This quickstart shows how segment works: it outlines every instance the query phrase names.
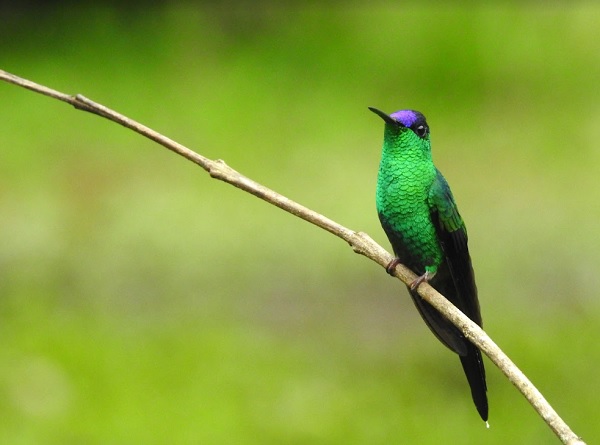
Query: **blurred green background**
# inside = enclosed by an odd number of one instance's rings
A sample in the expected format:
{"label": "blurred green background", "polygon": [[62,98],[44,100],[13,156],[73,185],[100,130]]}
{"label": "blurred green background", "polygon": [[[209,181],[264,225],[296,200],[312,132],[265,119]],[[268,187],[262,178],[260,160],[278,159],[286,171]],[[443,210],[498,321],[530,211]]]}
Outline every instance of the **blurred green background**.
{"label": "blurred green background", "polygon": [[[15,444],[383,444],[395,443],[534,444],[558,442],[536,413],[491,363],[487,361],[491,428],[487,430],[476,414],[458,359],[438,343],[422,322],[402,285],[335,237],[210,177],[191,163],[117,125],[17,87],[0,84],[0,442]],[[534,382],[573,429],[591,444],[600,440],[598,389],[600,382],[599,228],[600,104],[600,6],[587,1],[569,6],[513,5],[331,6],[227,2],[217,6],[167,3],[151,8],[140,3],[123,9],[106,3],[86,8],[72,2],[62,6],[4,8],[0,42],[2,69],[68,93],[81,93],[138,120],[210,158],[221,158],[248,176],[353,229],[365,231],[389,249],[374,210],[374,191],[384,125],[366,106],[392,111],[410,107],[424,112],[432,128],[434,159],[449,181],[468,226],[486,330]]]}

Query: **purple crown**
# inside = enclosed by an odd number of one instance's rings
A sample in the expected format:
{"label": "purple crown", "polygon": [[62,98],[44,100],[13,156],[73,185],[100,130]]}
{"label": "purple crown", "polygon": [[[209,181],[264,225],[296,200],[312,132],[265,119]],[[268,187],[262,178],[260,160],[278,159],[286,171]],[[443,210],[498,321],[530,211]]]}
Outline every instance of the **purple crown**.
{"label": "purple crown", "polygon": [[417,120],[419,116],[415,111],[411,110],[400,110],[390,114],[391,117],[399,122],[406,127],[411,127]]}

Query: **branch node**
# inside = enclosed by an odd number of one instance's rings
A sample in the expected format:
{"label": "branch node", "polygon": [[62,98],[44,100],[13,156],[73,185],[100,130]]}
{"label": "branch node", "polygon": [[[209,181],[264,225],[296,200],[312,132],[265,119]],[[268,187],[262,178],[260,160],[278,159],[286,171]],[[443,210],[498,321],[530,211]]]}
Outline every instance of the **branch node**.
{"label": "branch node", "polygon": [[94,107],[90,106],[89,101],[86,97],[80,94],[75,95],[70,97],[70,102],[76,109],[92,113],[101,116],[103,115]]}
{"label": "branch node", "polygon": [[213,178],[222,180],[232,173],[236,171],[227,165],[225,161],[221,159],[216,160],[212,161],[210,166],[208,170],[209,175]]}
{"label": "branch node", "polygon": [[373,242],[369,235],[364,232],[358,232],[354,231],[350,236],[348,242],[355,253],[363,255],[367,254],[369,250],[367,246]]}

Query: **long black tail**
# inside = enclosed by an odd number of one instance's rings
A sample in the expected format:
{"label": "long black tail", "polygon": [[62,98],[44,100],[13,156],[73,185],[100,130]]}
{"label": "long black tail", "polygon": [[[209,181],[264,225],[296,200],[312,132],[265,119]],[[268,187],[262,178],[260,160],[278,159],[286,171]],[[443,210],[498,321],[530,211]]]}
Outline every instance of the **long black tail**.
{"label": "long black tail", "polygon": [[468,344],[468,350],[467,355],[459,357],[466,376],[470,386],[473,401],[481,417],[486,422],[488,418],[488,404],[486,392],[487,390],[484,365],[483,364],[481,353],[479,349],[466,340]]}

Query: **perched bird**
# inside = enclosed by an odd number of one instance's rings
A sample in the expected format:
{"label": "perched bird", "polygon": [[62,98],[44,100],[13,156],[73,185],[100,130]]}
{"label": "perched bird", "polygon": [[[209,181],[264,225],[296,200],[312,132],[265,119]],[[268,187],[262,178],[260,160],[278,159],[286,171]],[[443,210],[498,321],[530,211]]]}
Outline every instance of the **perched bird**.
{"label": "perched bird", "polygon": [[389,115],[375,108],[369,107],[371,111],[380,116],[385,122],[383,147],[377,182],[376,205],[381,224],[392,246],[396,257],[387,267],[388,273],[392,274],[398,263],[403,263],[419,276],[409,287],[409,291],[416,306],[427,325],[441,342],[458,355],[470,386],[473,400],[482,419],[487,422],[488,414],[487,392],[484,366],[479,349],[467,340],[461,332],[441,315],[437,310],[418,295],[416,289],[423,281],[428,282],[474,322],[481,326],[482,321],[473,270],[468,248],[467,231],[447,182],[434,165],[431,153],[430,129],[422,113],[412,110],[400,110]]}

